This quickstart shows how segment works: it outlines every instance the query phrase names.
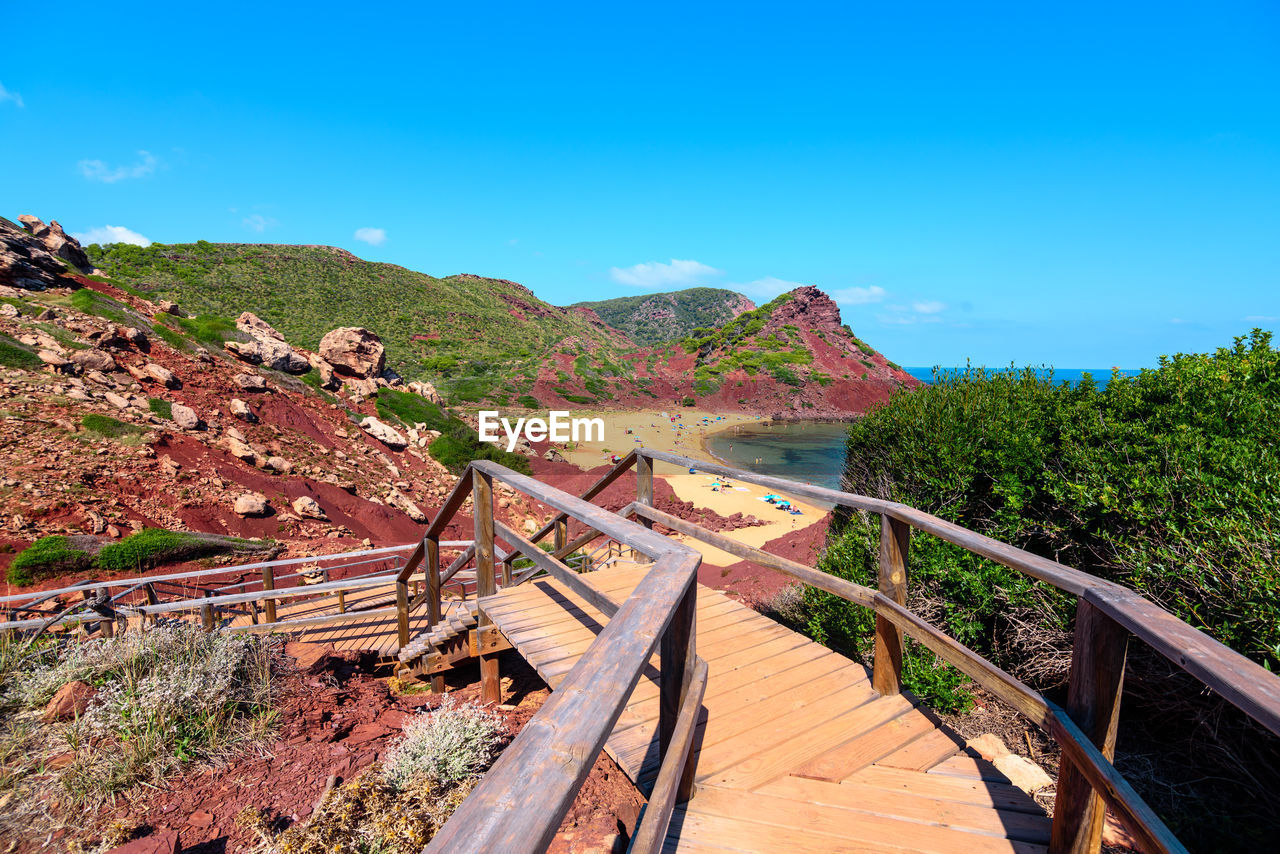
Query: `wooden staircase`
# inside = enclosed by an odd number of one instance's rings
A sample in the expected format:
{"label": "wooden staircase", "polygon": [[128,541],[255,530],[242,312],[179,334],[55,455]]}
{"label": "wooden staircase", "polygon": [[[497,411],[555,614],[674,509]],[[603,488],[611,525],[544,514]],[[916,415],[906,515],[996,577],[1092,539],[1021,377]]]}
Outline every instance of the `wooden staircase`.
{"label": "wooden staircase", "polygon": [[476,652],[476,642],[473,636],[478,622],[478,604],[475,599],[467,600],[448,600],[442,604],[442,618],[439,622],[418,634],[410,643],[398,652],[397,658],[415,677],[438,673],[474,656]]}

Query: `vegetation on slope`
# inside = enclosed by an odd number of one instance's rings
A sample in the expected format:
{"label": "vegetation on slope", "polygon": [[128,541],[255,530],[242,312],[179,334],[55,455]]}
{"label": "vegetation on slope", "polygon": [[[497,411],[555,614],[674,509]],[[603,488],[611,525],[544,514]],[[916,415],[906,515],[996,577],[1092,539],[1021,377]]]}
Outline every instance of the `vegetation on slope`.
{"label": "vegetation on slope", "polygon": [[[1113,376],[1108,386],[1056,384],[1030,370],[937,377],[934,385],[896,396],[851,427],[844,486],[849,491],[901,501],[990,536],[1140,591],[1187,622],[1272,670],[1280,667],[1280,528],[1280,483],[1275,476],[1280,438],[1280,357],[1267,333],[1257,331],[1214,353],[1163,358],[1159,367],[1132,378]],[[1067,675],[1075,599],[930,536],[916,535],[910,548],[910,604],[934,623],[1010,672],[1042,689],[1061,688]],[[1209,721],[1196,728],[1192,753],[1239,750],[1257,730],[1200,693],[1197,686],[1143,649],[1132,645],[1125,705],[1160,717],[1169,738],[1177,720]],[[869,659],[873,616],[812,588],[806,593],[805,616],[814,637]],[[821,568],[874,587],[879,519],[856,515],[837,524]],[[960,676],[915,646],[906,657],[907,686],[945,709],[968,704]],[[1225,786],[1223,797],[1249,799],[1238,787]]]}
{"label": "vegetation on slope", "polygon": [[420,424],[425,425],[424,429],[437,431],[442,434],[431,443],[428,450],[432,457],[456,473],[461,471],[474,459],[488,459],[526,474],[532,473],[528,458],[519,454],[508,452],[492,444],[482,442],[468,424],[435,404],[416,394],[385,388],[379,390],[375,402],[380,417],[391,423],[399,423],[407,428]]}
{"label": "vegetation on slope", "polygon": [[267,544],[223,535],[173,531],[162,529],[144,529],[117,542],[106,543],[88,535],[61,536],[53,535],[40,538],[16,556],[7,570],[6,579],[10,583],[22,586],[56,574],[86,570],[95,566],[108,572],[143,571],[159,565],[240,552],[262,551]]}
{"label": "vegetation on slope", "polygon": [[366,262],[333,247],[276,245],[214,244],[202,241],[194,244],[154,245],[145,248],[124,244],[86,247],[91,260],[118,282],[152,299],[169,298],[202,317],[180,325],[181,331],[200,339],[219,337],[230,319],[247,310],[259,314],[295,344],[316,350],[323,335],[337,326],[368,326],[378,333],[387,349],[388,365],[404,377],[432,380],[451,403],[507,400],[529,393],[542,362],[554,351],[610,353],[619,349],[621,343],[575,312],[551,306],[513,282],[469,276],[434,277],[389,264]]}
{"label": "vegetation on slope", "polygon": [[728,322],[751,305],[747,298],[733,291],[706,287],[697,287],[679,291],[590,302],[579,302],[570,307],[592,309],[607,324],[626,333],[631,339],[645,347],[683,339],[699,327],[718,327]]}

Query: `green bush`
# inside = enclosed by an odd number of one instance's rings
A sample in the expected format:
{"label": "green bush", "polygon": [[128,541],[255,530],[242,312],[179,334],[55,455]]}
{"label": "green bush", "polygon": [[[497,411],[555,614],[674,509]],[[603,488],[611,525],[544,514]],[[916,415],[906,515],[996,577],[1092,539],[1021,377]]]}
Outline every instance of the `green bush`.
{"label": "green bush", "polygon": [[158,529],[144,529],[118,542],[105,545],[97,555],[97,565],[104,570],[116,572],[145,570],[161,564],[177,562],[226,553],[245,541],[231,541],[227,538]]}
{"label": "green bush", "polygon": [[150,398],[148,402],[149,408],[152,413],[162,418],[172,420],[172,402],[156,398]]}
{"label": "green bush", "polygon": [[126,423],[110,417],[96,414],[88,414],[81,419],[81,426],[86,430],[108,438],[121,438],[140,435],[146,432],[144,428],[137,425]]}
{"label": "green bush", "polygon": [[7,570],[6,577],[9,583],[24,586],[54,574],[79,571],[90,568],[94,562],[93,554],[78,547],[65,536],[56,535],[40,538],[14,558]]}
{"label": "green bush", "polygon": [[200,315],[194,318],[176,318],[177,325],[189,335],[202,343],[217,348],[222,346],[224,342],[230,338],[237,328],[235,322],[227,318],[211,315]]}
{"label": "green bush", "polygon": [[534,396],[525,394],[518,397],[516,402],[521,406],[530,409],[536,409],[540,408],[540,403]]}
{"label": "green bush", "polygon": [[693,397],[689,396],[685,396],[682,401],[682,406],[687,407],[692,407],[696,405],[696,401]]}
{"label": "green bush", "polygon": [[0,366],[30,371],[42,369],[43,363],[35,353],[6,336],[0,336]]}
{"label": "green bush", "polygon": [[451,417],[438,405],[417,394],[384,388],[378,391],[375,403],[379,416],[388,421],[398,421],[408,427],[418,423],[424,423],[428,429],[444,432],[449,428]]}
{"label": "green bush", "polygon": [[[1280,353],[1273,349],[1270,334],[1258,331],[1215,353],[1167,357],[1135,378],[1114,374],[1104,389],[1087,379],[1075,388],[1029,370],[935,375],[933,385],[898,394],[850,427],[844,489],[908,504],[999,540],[1136,590],[1188,623],[1273,671],[1280,667],[1280,525],[1280,478],[1276,477],[1280,432]],[[1039,690],[1061,690],[1067,675],[1076,598],[918,531],[909,552],[909,605],[949,634]],[[1166,662],[1131,644],[1125,708],[1155,710],[1167,738],[1180,714],[1188,723],[1178,755],[1242,755],[1231,739],[1250,744],[1240,725],[1218,727],[1224,710],[1191,685],[1180,689]],[[860,583],[875,586],[879,518],[855,514],[836,519],[822,569]],[[868,658],[873,618],[864,610],[812,589],[806,593],[807,628],[815,638]],[[946,709],[966,703],[959,676],[939,667],[931,654],[912,647],[907,656],[905,685]],[[1194,776],[1224,780],[1230,775],[1201,768]]]}

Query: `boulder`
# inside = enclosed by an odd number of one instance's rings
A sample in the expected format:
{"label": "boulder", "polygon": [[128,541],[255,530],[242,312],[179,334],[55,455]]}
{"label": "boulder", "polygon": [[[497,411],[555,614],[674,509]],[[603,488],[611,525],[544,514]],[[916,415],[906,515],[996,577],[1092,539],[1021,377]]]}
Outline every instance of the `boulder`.
{"label": "boulder", "polygon": [[263,377],[255,374],[239,374],[234,377],[234,381],[243,391],[259,392],[263,392],[267,391],[267,386]]}
{"label": "boulder", "polygon": [[0,304],[0,317],[17,318],[22,316],[20,309],[15,305],[8,303]]}
{"label": "boulder", "polygon": [[242,516],[251,517],[258,517],[265,516],[270,509],[265,496],[259,493],[243,493],[235,499],[233,506],[234,512]]}
{"label": "boulder", "polygon": [[566,462],[565,458],[556,448],[549,448],[543,455],[544,459],[555,462]]}
{"label": "boulder", "polygon": [[241,439],[234,436],[229,435],[223,438],[222,444],[232,456],[244,462],[257,466],[259,461],[259,455],[245,442]]}
{"label": "boulder", "polygon": [[380,376],[385,368],[385,349],[377,335],[367,329],[356,327],[343,327],[332,330],[323,337],[320,344],[319,355],[333,366],[338,373],[357,378],[368,379]]}
{"label": "boulder", "polygon": [[178,379],[172,372],[160,365],[155,363],[148,363],[143,370],[146,376],[150,379],[160,383],[168,388],[175,389],[181,387],[181,383]]}
{"label": "boulder", "polygon": [[149,342],[147,337],[143,331],[134,327],[116,327],[115,334],[135,347],[144,349],[148,346]]}
{"label": "boulder", "polygon": [[103,398],[110,404],[119,410],[123,410],[128,408],[130,404],[129,400],[111,391],[106,391]]}
{"label": "boulder", "polygon": [[237,329],[255,338],[269,338],[284,342],[285,339],[283,335],[255,314],[246,311],[240,314],[236,321]]}
{"label": "boulder", "polygon": [[254,423],[258,421],[257,417],[249,406],[243,400],[236,398],[232,398],[229,404],[229,408],[232,415],[247,423]]}
{"label": "boulder", "polygon": [[412,500],[394,487],[386,497],[387,504],[407,514],[415,523],[426,523],[429,519]]}
{"label": "boulder", "polygon": [[52,220],[47,225],[32,215],[21,215],[19,220],[31,235],[40,241],[46,250],[67,262],[83,273],[91,272],[93,267],[79,242],[65,233],[62,227],[56,220]]}
{"label": "boulder", "polygon": [[404,449],[408,444],[406,438],[393,428],[373,416],[367,416],[360,424],[361,428],[370,435],[392,449]]}
{"label": "boulder", "polygon": [[83,715],[96,691],[91,685],[81,681],[73,681],[65,684],[58,690],[46,706],[42,719],[45,723],[67,720]]}
{"label": "boulder", "polygon": [[198,430],[203,429],[204,425],[194,409],[185,405],[174,402],[171,406],[171,413],[172,419],[177,426],[186,430]]}
{"label": "boulder", "polygon": [[158,310],[175,316],[182,317],[186,315],[175,302],[161,299],[156,303]]}
{"label": "boulder", "polygon": [[289,461],[282,457],[273,455],[267,458],[263,465],[267,469],[282,474],[287,474],[292,470],[293,466]]}
{"label": "boulder", "polygon": [[255,365],[259,364],[270,369],[296,374],[306,373],[310,368],[310,364],[304,354],[294,350],[285,342],[270,338],[256,338],[247,342],[228,341],[224,346],[227,350],[242,360]]}
{"label": "boulder", "polygon": [[327,515],[319,503],[313,498],[309,496],[302,496],[292,502],[292,508],[300,517],[328,521]]}
{"label": "boulder", "polygon": [[422,381],[413,381],[407,384],[409,390],[421,396],[438,405],[443,405],[443,400],[434,385],[428,382]]}
{"label": "boulder", "polygon": [[37,354],[40,360],[54,369],[62,369],[70,363],[59,354],[47,349],[41,349]]}
{"label": "boulder", "polygon": [[104,351],[95,348],[93,349],[75,351],[71,356],[71,361],[85,371],[95,370],[104,372],[117,370],[117,366],[112,356]]}
{"label": "boulder", "polygon": [[317,371],[319,378],[321,388],[328,390],[338,390],[341,386],[341,380],[336,377],[333,366],[328,362],[319,356],[309,353],[307,357],[313,369]]}
{"label": "boulder", "polygon": [[378,386],[375,380],[352,378],[346,380],[345,385],[349,393],[362,399],[372,396],[377,392]]}

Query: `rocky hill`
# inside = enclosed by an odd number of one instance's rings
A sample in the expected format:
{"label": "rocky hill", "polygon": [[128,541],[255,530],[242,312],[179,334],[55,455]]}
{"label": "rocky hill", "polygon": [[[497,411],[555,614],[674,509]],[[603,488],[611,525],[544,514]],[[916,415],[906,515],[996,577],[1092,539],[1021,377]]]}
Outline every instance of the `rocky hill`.
{"label": "rocky hill", "polygon": [[652,346],[683,339],[699,328],[715,328],[756,307],[747,297],[730,290],[700,287],[680,291],[573,304],[572,308],[591,309],[608,325],[624,332],[635,342],[644,346]]}
{"label": "rocky hill", "polygon": [[[469,458],[488,455],[526,471],[541,448],[524,447],[527,456],[509,455],[479,443],[464,421],[443,408],[433,387],[382,373],[382,343],[366,329],[341,327],[321,336],[315,351],[302,349],[256,315],[244,314],[229,325],[188,317],[179,305],[146,299],[56,259],[74,255],[79,245],[50,251],[37,225],[29,231],[3,220],[0,227],[0,567],[41,535],[77,535],[106,543],[147,527],[260,539],[272,550],[304,555],[347,549],[366,542],[382,545],[412,541],[454,481],[454,473]],[[522,498],[501,488],[500,512],[512,525],[525,526],[543,517]]]}
{"label": "rocky hill", "polygon": [[[368,397],[377,378],[426,383],[444,405],[529,408],[663,408],[693,401],[707,410],[796,417],[844,417],[862,412],[912,380],[842,326],[837,306],[814,288],[802,288],[759,309],[735,292],[708,288],[564,307],[550,305],[516,282],[465,275],[438,278],[389,264],[367,262],[334,247],[235,244],[127,245],[91,246],[69,262],[65,234],[51,226],[29,232],[13,246],[0,245],[0,273],[8,258],[13,277],[61,275],[54,267],[81,272],[92,267],[102,274],[94,283],[150,304],[180,303],[192,317],[177,318],[163,313],[154,333],[179,348],[185,338],[277,371],[299,370],[308,382],[330,385],[325,368],[305,373],[334,327],[371,329],[385,348],[376,371],[348,378],[356,395]],[[247,311],[278,332],[279,340],[240,329],[235,319]],[[14,241],[9,227],[0,230],[0,240]],[[646,344],[681,332],[677,339]]]}

